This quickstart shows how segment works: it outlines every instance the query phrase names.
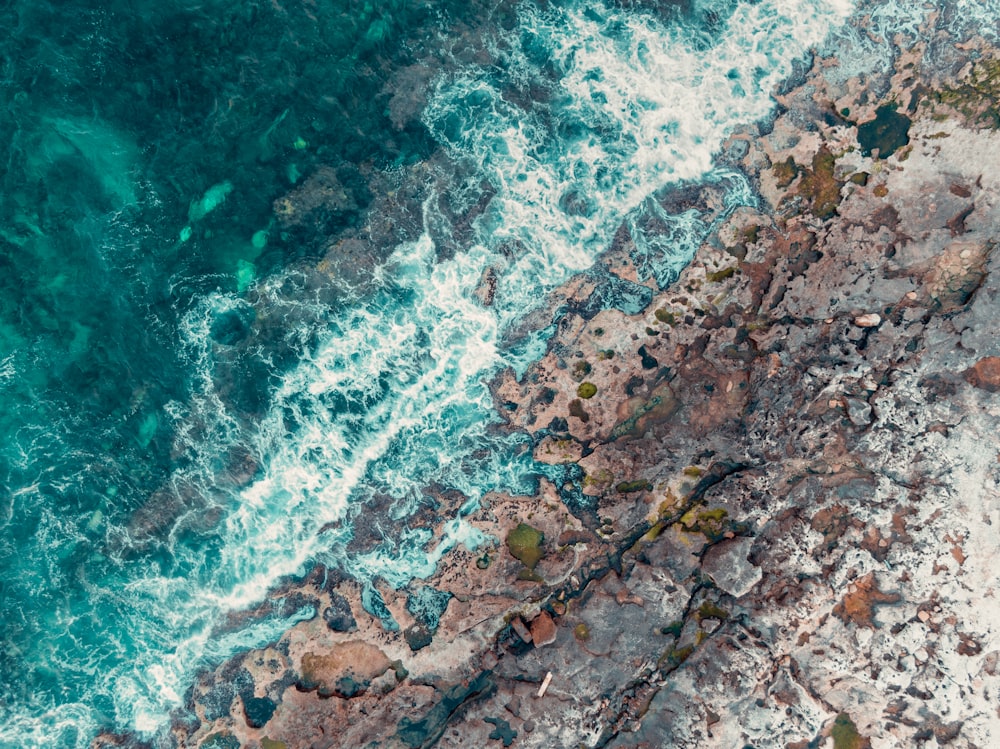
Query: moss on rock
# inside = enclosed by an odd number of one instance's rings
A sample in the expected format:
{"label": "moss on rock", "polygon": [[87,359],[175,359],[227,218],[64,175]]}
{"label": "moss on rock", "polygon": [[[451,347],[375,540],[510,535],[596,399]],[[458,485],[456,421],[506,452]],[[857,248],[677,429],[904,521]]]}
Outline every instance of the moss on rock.
{"label": "moss on rock", "polygon": [[836,179],[834,173],[836,158],[829,150],[824,147],[818,151],[814,157],[811,170],[804,176],[798,189],[798,194],[808,202],[813,215],[823,220],[831,218],[836,214],[841,198],[840,191],[844,183]]}
{"label": "moss on rock", "polygon": [[785,161],[774,164],[772,170],[775,177],[778,188],[786,188],[793,182],[801,170],[790,155]]}
{"label": "moss on rock", "polygon": [[630,493],[652,489],[651,483],[645,479],[637,479],[639,480],[625,481],[618,483],[615,489],[620,493]]}

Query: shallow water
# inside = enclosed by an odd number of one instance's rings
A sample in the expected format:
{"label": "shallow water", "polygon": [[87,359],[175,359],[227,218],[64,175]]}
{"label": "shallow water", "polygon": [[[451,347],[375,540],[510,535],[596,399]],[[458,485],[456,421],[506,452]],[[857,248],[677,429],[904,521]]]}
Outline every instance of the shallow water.
{"label": "shallow water", "polygon": [[[463,493],[467,512],[491,489],[530,493],[542,472],[521,436],[499,436],[488,380],[504,366],[521,372],[544,351],[547,328],[526,332],[517,325],[559,284],[590,267],[624,221],[637,244],[636,266],[661,287],[671,283],[720,215],[755,198],[743,175],[714,168],[713,157],[734,126],[768,116],[774,91],[808,49],[830,37],[852,45],[861,37],[843,25],[854,7],[844,0],[773,0],[666,4],[389,2],[293,4],[171,1],[102,7],[17,3],[4,7],[0,131],[7,147],[0,210],[0,604],[1,746],[84,746],[101,727],[157,735],[199,669],[269,640],[312,610],[270,612],[241,628],[224,627],[226,614],[259,604],[274,585],[319,563],[338,566],[367,586],[366,606],[394,628],[371,583],[378,577],[396,587],[429,575],[449,548],[493,543],[456,517],[448,519],[444,541],[430,547],[431,532],[405,520],[433,502],[428,487]],[[670,184],[712,182],[724,196],[722,212],[668,214],[653,195]],[[620,284],[601,303],[641,309],[643,290]],[[484,308],[474,293],[487,267],[497,276],[494,304]],[[361,522],[378,541],[357,552],[349,543]],[[323,199],[299,221],[288,212],[316,195]],[[369,269],[341,258],[358,245]],[[904,28],[911,10],[883,22]]]}

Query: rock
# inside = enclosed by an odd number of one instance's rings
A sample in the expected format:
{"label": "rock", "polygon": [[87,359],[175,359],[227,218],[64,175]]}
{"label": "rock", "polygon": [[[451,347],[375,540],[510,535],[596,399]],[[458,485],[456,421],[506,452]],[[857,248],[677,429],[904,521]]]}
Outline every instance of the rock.
{"label": "rock", "polygon": [[567,438],[558,439],[547,435],[536,447],[534,451],[534,456],[537,461],[551,465],[575,463],[582,457],[583,449],[581,444],[575,440]]}
{"label": "rock", "polygon": [[533,643],[533,635],[520,617],[514,617],[511,621],[511,626],[514,631],[521,640],[526,643]]}
{"label": "rock", "polygon": [[872,421],[872,409],[871,405],[864,401],[857,398],[846,398],[845,400],[848,418],[855,426],[861,427],[869,425]]}
{"label": "rock", "polygon": [[347,598],[336,592],[330,592],[331,601],[330,606],[323,611],[323,618],[327,625],[332,631],[339,632],[352,632],[356,630],[357,624],[352,612],[351,606]]}
{"label": "rock", "polygon": [[495,740],[501,740],[504,747],[509,747],[513,744],[518,732],[512,729],[509,722],[502,718],[496,717],[485,717],[484,721],[494,725],[495,729],[490,733],[488,738]]}
{"label": "rock", "polygon": [[967,381],[975,387],[990,392],[996,392],[1000,391],[1000,357],[991,356],[981,359],[971,368],[965,372],[965,377]]}
{"label": "rock", "polygon": [[858,316],[854,318],[853,323],[855,326],[863,328],[871,328],[879,326],[882,320],[881,316],[875,313],[866,313]]}
{"label": "rock", "polygon": [[487,267],[483,272],[474,293],[476,297],[484,307],[491,306],[493,303],[497,286],[497,272],[495,268],[491,267]]}
{"label": "rock", "polygon": [[702,570],[709,575],[718,587],[738,600],[749,593],[762,578],[762,570],[747,559],[753,544],[753,538],[740,538],[721,542],[708,550],[703,559]]}
{"label": "rock", "polygon": [[416,624],[404,631],[404,637],[411,650],[415,652],[422,649],[432,643],[433,635],[423,624]]}
{"label": "rock", "polygon": [[536,648],[538,648],[554,643],[557,637],[557,628],[552,618],[548,613],[543,611],[531,623],[531,637]]}
{"label": "rock", "polygon": [[335,645],[329,652],[322,654],[307,652],[301,659],[301,677],[297,686],[306,691],[317,690],[321,697],[329,697],[335,695],[346,697],[353,697],[365,691],[372,680],[386,672],[392,664],[381,649],[369,643],[359,640],[353,640]]}

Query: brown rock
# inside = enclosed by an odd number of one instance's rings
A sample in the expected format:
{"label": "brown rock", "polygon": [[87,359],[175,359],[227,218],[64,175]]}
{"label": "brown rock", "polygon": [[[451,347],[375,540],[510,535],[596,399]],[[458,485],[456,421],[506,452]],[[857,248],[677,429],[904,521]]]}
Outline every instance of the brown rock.
{"label": "brown rock", "polygon": [[528,628],[520,617],[515,617],[511,622],[511,626],[524,643],[528,643],[532,642],[532,635]]}
{"label": "brown rock", "polygon": [[973,367],[966,371],[965,376],[966,380],[975,387],[991,392],[996,392],[1000,391],[1000,357],[991,357],[982,358]]}
{"label": "brown rock", "polygon": [[364,641],[354,640],[335,645],[328,653],[320,654],[310,652],[303,655],[301,663],[301,678],[299,684],[305,690],[317,689],[320,696],[325,697],[336,695],[347,697],[352,697],[365,691],[372,680],[385,673],[391,666],[389,659],[379,648]]}
{"label": "brown rock", "polygon": [[895,593],[887,593],[878,589],[873,573],[869,573],[851,586],[848,593],[844,597],[833,609],[834,615],[841,619],[845,624],[852,623],[859,627],[877,628],[874,621],[874,607],[878,605],[896,603],[901,600],[900,595]]}
{"label": "brown rock", "polygon": [[542,612],[539,616],[534,619],[531,624],[531,636],[536,647],[541,647],[555,642],[557,634],[557,628],[551,616],[546,612]]}

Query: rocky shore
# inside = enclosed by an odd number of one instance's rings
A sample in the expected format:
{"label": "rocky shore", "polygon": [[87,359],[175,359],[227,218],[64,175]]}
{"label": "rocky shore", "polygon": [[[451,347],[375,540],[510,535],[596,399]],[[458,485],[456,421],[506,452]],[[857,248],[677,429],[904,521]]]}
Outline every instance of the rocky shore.
{"label": "rocky shore", "polygon": [[[759,207],[738,209],[715,230],[677,281],[662,292],[635,265],[636,249],[625,225],[601,261],[611,276],[649,286],[654,300],[637,316],[589,302],[601,291],[593,273],[574,280],[551,296],[549,310],[564,309],[545,356],[520,377],[504,371],[491,386],[506,429],[530,435],[537,462],[564,467],[565,486],[541,478],[536,496],[490,495],[469,521],[499,542],[488,550],[450,552],[432,578],[402,590],[379,590],[400,631],[388,631],[361,606],[361,590],[349,577],[320,569],[272,600],[317,611],[268,648],[244,653],[200,679],[171,736],[178,747],[369,747],[835,747],[988,747],[1000,744],[1000,551],[996,540],[1000,518],[1000,256],[995,252],[1000,222],[1000,53],[975,40],[957,46],[933,36],[903,55],[885,77],[844,78],[835,60],[816,59],[808,73],[782,96],[775,121],[732,135],[720,158],[748,174],[759,196]],[[709,215],[723,211],[710,187],[661,196]],[[129,745],[124,737],[103,736],[95,746]],[[461,505],[462,498],[441,496],[442,508]],[[487,277],[482,302],[493,302]]]}

